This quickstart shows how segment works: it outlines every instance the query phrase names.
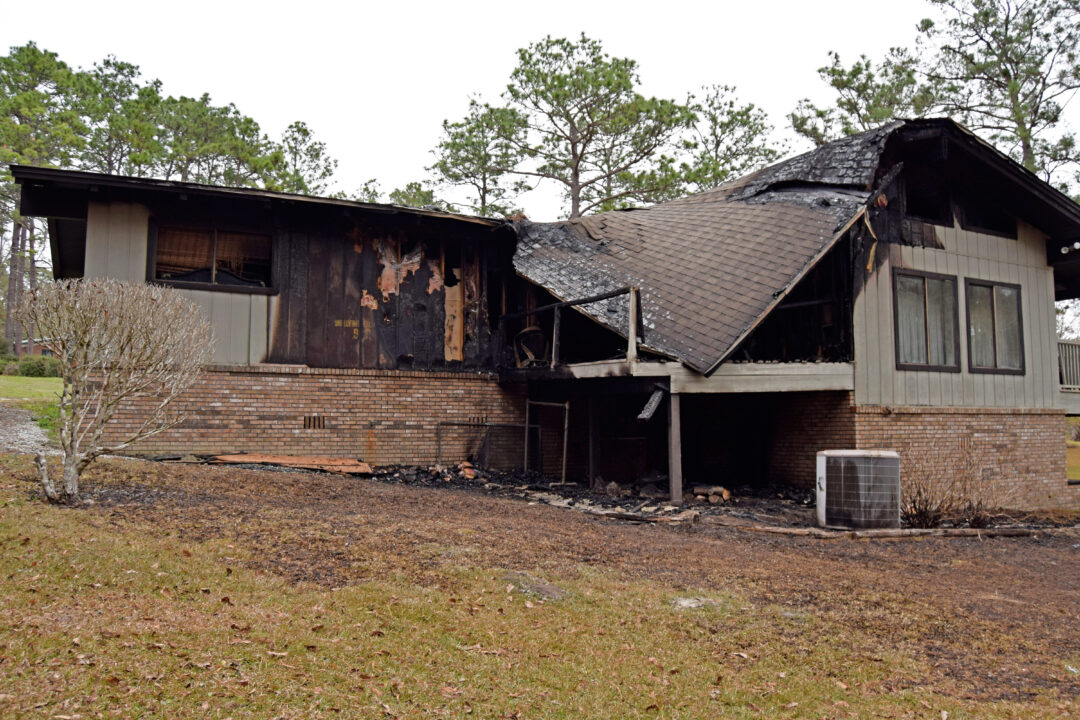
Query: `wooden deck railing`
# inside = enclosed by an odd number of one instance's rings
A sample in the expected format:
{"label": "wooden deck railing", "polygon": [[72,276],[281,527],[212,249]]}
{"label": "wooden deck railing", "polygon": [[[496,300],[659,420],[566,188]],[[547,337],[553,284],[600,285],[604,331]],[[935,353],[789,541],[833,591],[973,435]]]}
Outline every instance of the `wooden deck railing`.
{"label": "wooden deck railing", "polygon": [[1062,391],[1075,392],[1080,392],[1080,342],[1058,340],[1058,357],[1060,388]]}

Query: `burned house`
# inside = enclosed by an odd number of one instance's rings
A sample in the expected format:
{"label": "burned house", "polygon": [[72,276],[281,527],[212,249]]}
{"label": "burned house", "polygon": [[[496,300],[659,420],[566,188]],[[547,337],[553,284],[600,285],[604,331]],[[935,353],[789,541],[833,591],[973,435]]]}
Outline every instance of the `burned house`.
{"label": "burned house", "polygon": [[[359,457],[376,464],[435,460],[438,422],[473,424],[520,422],[520,388],[500,385],[496,372],[508,353],[497,328],[512,274],[513,233],[501,222],[434,211],[192,184],[15,166],[12,170],[22,187],[21,212],[48,218],[54,275],[58,278],[108,277],[173,285],[205,311],[215,334],[214,362],[180,404],[185,422],[137,447],[150,454],[244,452]],[[112,428],[116,433],[139,420],[140,406],[136,403],[123,408]],[[461,455],[467,448],[448,444],[446,453]]]}
{"label": "burned house", "polygon": [[1053,300],[1080,297],[1080,206],[949,120],[902,121],[835,142],[701,194],[641,209],[609,212],[560,223],[510,223],[414,209],[16,166],[24,214],[49,217],[56,277],[109,276],[174,284],[207,309],[219,337],[215,362],[188,400],[189,421],[148,443],[144,451],[219,452],[232,450],[353,456],[375,463],[422,463],[474,455],[494,464],[527,465],[567,478],[661,484],[678,501],[689,484],[814,483],[813,453],[826,448],[898,449],[908,473],[972,476],[1002,503],[1020,507],[1080,505],[1080,489],[1067,484],[1060,422],[1067,409],[1080,411],[1059,359]]}

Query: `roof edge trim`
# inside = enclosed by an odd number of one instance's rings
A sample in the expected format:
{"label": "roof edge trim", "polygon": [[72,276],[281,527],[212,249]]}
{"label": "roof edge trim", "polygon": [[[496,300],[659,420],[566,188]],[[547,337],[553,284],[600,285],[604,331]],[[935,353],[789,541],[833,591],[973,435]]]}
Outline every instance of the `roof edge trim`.
{"label": "roof edge trim", "polygon": [[360,209],[387,214],[407,214],[416,216],[464,221],[486,226],[495,229],[505,224],[507,220],[381,203],[368,203],[344,199],[281,192],[256,188],[221,186],[161,179],[108,174],[77,170],[10,164],[9,169],[17,183],[40,181],[69,183],[152,192],[175,193],[187,193],[217,197],[236,197]]}

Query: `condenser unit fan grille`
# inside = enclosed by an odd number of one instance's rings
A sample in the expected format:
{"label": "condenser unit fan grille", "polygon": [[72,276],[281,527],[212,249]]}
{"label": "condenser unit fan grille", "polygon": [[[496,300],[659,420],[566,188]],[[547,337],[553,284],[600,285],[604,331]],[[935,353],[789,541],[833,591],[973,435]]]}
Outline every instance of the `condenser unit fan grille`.
{"label": "condenser unit fan grille", "polygon": [[[864,528],[899,528],[900,484],[900,458],[893,452],[877,451],[861,455],[850,451],[827,451],[819,455],[819,503],[824,502],[824,514],[819,507],[819,522],[823,518],[825,526]],[[822,460],[824,465],[824,484],[820,475]],[[822,483],[824,487],[823,498],[821,491]]]}

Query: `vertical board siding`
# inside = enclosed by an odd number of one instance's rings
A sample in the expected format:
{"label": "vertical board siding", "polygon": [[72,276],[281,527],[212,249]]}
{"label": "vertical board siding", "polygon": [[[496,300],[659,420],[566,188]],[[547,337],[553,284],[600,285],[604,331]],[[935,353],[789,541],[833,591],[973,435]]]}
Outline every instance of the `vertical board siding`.
{"label": "vertical board siding", "polygon": [[[874,269],[854,303],[855,403],[861,405],[997,407],[1053,408],[1057,393],[1056,329],[1053,308],[1053,271],[1046,262],[1045,235],[1021,221],[1016,240],[963,230],[959,227],[935,229],[945,249],[890,245],[887,259]],[[951,275],[957,277],[961,373],[952,373],[895,369],[892,293],[892,268],[900,268]],[[1021,285],[1024,375],[970,373],[968,369],[968,336],[965,284],[967,278]]]}
{"label": "vertical board siding", "polygon": [[[141,204],[114,202],[91,202],[88,206],[84,276],[88,278],[112,278],[130,282],[144,282],[146,278],[150,210]],[[183,290],[181,294],[199,306],[211,322],[215,339],[213,362],[217,364],[245,364],[261,361],[267,353],[266,334],[268,296]]]}

